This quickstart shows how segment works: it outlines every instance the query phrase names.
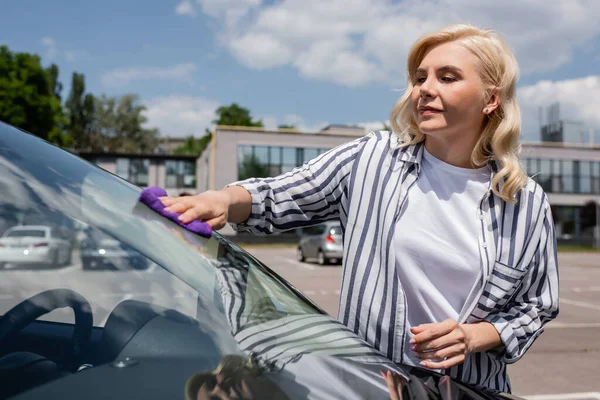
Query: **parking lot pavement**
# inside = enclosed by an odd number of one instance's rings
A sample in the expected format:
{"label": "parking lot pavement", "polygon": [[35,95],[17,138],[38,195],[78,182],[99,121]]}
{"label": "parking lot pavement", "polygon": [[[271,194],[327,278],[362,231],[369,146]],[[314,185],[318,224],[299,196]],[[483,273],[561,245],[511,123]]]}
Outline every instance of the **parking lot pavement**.
{"label": "parking lot pavement", "polygon": [[341,265],[335,265],[319,266],[318,264],[309,262],[300,262],[296,260],[295,251],[295,247],[281,247],[249,246],[245,249],[255,256],[270,268],[290,282],[294,286],[305,294],[328,313],[333,316],[337,316],[341,278]]}
{"label": "parking lot pavement", "polygon": [[[515,394],[538,400],[562,399],[567,400],[600,399],[600,253],[559,253],[560,277],[560,314],[556,320],[547,325],[546,329],[520,361],[509,366],[509,373]],[[333,265],[323,267],[310,263],[301,263],[295,260],[295,248],[258,247],[246,247],[251,253],[289,281],[333,316],[337,315],[341,277],[341,267]]]}

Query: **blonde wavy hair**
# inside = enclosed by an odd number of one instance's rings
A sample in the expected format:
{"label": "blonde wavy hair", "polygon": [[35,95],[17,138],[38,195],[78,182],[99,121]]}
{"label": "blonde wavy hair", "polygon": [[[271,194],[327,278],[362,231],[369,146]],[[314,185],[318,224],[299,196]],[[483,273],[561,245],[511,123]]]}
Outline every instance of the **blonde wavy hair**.
{"label": "blonde wavy hair", "polygon": [[516,85],[518,78],[518,64],[512,52],[503,40],[493,31],[466,24],[451,25],[421,37],[410,50],[407,63],[408,82],[406,91],[391,111],[390,122],[393,131],[399,136],[403,146],[413,145],[425,141],[425,134],[420,132],[413,115],[411,95],[416,79],[416,71],[428,51],[439,45],[451,42],[457,42],[476,55],[479,60],[478,69],[486,92],[490,94],[497,93],[500,105],[485,119],[481,135],[471,155],[473,165],[485,165],[495,160],[499,169],[492,180],[493,192],[507,202],[514,203],[516,193],[527,184],[527,177],[520,163],[519,156],[521,149],[519,138],[521,126],[520,110],[516,98]]}

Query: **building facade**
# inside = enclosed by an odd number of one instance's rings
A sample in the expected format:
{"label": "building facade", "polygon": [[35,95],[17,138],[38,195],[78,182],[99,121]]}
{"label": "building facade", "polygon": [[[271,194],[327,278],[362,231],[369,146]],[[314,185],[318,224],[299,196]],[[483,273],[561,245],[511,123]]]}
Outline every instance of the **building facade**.
{"label": "building facade", "polygon": [[[289,171],[323,152],[343,143],[353,140],[367,132],[359,128],[351,129],[327,128],[319,132],[311,133],[285,132],[243,128],[217,127],[213,141],[198,160],[199,168],[202,175],[197,190],[220,189],[231,182],[253,176],[272,176]],[[558,239],[562,243],[584,244],[589,245],[594,244],[594,232],[596,224],[596,204],[600,202],[600,147],[558,143],[524,143],[521,156],[522,165],[527,174],[539,183],[548,194],[555,221]]]}

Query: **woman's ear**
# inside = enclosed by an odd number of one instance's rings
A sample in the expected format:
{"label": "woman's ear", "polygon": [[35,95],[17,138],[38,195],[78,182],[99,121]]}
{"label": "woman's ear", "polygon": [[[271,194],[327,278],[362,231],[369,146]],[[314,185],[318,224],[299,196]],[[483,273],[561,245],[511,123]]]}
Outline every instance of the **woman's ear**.
{"label": "woman's ear", "polygon": [[493,112],[493,111],[497,109],[500,103],[500,97],[497,90],[493,88],[493,90],[487,93],[488,98],[486,103],[482,111],[483,111],[484,114],[489,114]]}

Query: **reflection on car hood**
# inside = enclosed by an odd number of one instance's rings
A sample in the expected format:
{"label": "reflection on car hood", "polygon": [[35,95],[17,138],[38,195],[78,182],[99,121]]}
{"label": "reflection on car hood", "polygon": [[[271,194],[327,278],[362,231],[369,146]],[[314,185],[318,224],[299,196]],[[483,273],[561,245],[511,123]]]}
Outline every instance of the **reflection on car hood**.
{"label": "reflection on car hood", "polygon": [[[196,392],[200,389],[192,383],[207,382],[216,370],[204,370],[205,361],[191,358],[130,358],[95,368],[91,368],[32,390],[14,398],[16,400],[33,400],[43,398],[84,398],[88,400],[123,399],[137,398],[146,400],[183,398],[184,389]],[[347,400],[370,399],[391,399],[388,389],[380,374],[381,366],[354,362],[326,356],[306,356],[279,371],[255,374],[230,370],[231,374],[229,378],[243,380],[251,389],[255,399],[306,399],[317,400],[342,399]],[[423,399],[464,399],[487,400],[512,397],[474,391],[455,383],[446,377],[427,377],[422,379],[417,375],[411,375],[409,382],[404,383],[404,400]]]}

